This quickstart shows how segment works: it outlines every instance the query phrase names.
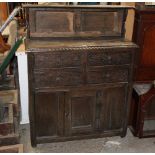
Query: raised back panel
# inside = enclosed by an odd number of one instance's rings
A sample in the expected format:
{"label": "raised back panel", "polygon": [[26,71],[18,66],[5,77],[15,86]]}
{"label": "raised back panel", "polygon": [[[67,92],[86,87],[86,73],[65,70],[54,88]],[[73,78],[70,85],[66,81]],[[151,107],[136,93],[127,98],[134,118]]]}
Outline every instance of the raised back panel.
{"label": "raised back panel", "polygon": [[47,11],[39,10],[35,10],[30,11],[29,19],[30,31],[30,37],[50,37],[59,36],[63,34],[61,33],[68,34],[73,33],[73,20],[74,14],[71,12],[65,12],[46,10]]}
{"label": "raised back panel", "polygon": [[107,12],[109,11],[103,12],[92,12],[88,11],[86,12],[82,12],[81,15],[81,31],[86,32],[90,32],[106,36],[120,36],[121,32],[123,17],[122,10],[120,13],[115,11]]}
{"label": "raised back panel", "polygon": [[49,33],[56,32],[73,32],[73,13],[69,12],[53,12],[47,11],[45,12],[41,11],[37,11],[36,14],[36,31],[39,32],[47,32],[45,33],[51,32]]}
{"label": "raised back panel", "polygon": [[43,7],[32,6],[34,7],[27,7],[26,12],[27,12],[28,26],[28,36],[31,38],[52,38],[81,37],[116,37],[124,37],[124,25],[126,18],[126,12],[127,14],[126,8],[119,8],[111,7],[113,8],[108,7],[108,8],[100,6],[100,7],[75,7],[67,7],[63,6],[59,7],[51,6],[46,7],[42,6]]}

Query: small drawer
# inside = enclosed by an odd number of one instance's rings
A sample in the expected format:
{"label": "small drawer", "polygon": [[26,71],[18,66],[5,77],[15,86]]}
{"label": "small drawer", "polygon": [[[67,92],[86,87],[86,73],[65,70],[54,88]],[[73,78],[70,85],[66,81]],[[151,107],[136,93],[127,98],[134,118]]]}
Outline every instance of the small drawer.
{"label": "small drawer", "polygon": [[34,70],[34,75],[35,87],[38,88],[43,87],[47,87],[64,86],[75,86],[83,84],[83,82],[82,71],[79,69],[46,69],[42,71],[41,70],[35,71]]}
{"label": "small drawer", "polygon": [[88,53],[88,66],[96,66],[111,65],[115,65],[130,64],[131,62],[131,52],[121,51],[122,49],[120,51],[113,49],[113,52],[111,48],[108,52],[108,50],[102,51],[104,50],[100,51],[94,51],[94,52],[92,51]]}
{"label": "small drawer", "polygon": [[78,51],[73,52],[71,51],[56,51],[52,52],[52,51],[50,52],[40,52],[34,53],[35,60],[34,64],[34,68],[36,69],[45,68],[52,68],[69,67],[76,67],[81,66],[82,62],[82,53]]}
{"label": "small drawer", "polygon": [[96,84],[103,83],[118,82],[128,82],[129,73],[129,69],[127,68],[120,68],[116,67],[118,68],[112,67],[96,67],[93,69],[89,69],[87,73],[87,80],[88,84]]}

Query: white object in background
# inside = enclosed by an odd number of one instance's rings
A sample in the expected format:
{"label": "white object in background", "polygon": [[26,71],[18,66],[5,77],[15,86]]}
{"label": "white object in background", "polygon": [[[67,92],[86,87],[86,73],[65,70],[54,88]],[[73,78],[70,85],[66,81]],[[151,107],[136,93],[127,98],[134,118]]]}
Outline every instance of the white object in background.
{"label": "white object in background", "polygon": [[152,88],[152,84],[148,84],[144,83],[146,84],[142,83],[144,84],[134,84],[133,87],[138,94],[141,95],[142,95],[146,93]]}
{"label": "white object in background", "polygon": [[78,2],[73,2],[73,5],[78,5]]}
{"label": "white object in background", "polygon": [[100,2],[100,5],[107,5],[108,2]]}
{"label": "white object in background", "polygon": [[21,111],[21,119],[20,124],[25,124],[29,123],[28,105],[28,76],[27,61],[27,55],[26,53],[22,51],[23,52],[18,51],[20,52],[16,52],[17,59],[18,65],[19,82],[20,90],[20,95]]}
{"label": "white object in background", "polygon": [[145,2],[145,5],[155,5],[155,2]]}

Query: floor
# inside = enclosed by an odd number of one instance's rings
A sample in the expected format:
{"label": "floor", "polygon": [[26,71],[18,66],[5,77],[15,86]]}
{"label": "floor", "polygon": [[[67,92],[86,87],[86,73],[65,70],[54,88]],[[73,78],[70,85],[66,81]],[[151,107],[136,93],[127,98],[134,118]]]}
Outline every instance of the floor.
{"label": "floor", "polygon": [[38,144],[36,148],[32,148],[30,142],[29,126],[28,124],[26,125],[22,125],[21,128],[20,133],[21,131],[21,143],[25,144],[24,145],[24,152],[28,152],[47,153],[73,153],[107,153],[120,152],[131,153],[135,152],[140,153],[147,153],[145,152],[154,153],[155,151],[155,138],[146,138],[140,139],[136,137],[134,137],[130,131],[129,129],[125,138],[122,138],[118,136],[114,137],[102,138],[95,139],[79,140],[70,141],[66,142],[62,142],[45,144]]}

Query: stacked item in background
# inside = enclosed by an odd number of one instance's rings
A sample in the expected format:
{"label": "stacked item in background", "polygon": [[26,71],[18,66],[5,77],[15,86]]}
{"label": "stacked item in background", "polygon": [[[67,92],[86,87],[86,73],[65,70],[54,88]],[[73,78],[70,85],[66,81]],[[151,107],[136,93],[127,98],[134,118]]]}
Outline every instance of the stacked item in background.
{"label": "stacked item in background", "polygon": [[[0,152],[13,153],[23,152],[23,145],[21,144],[19,144],[19,108],[20,110],[19,104],[18,81],[17,69],[16,62],[13,57],[9,59],[4,59],[9,55],[5,55],[1,54],[0,57],[0,65],[6,61],[10,61],[6,63],[10,65],[0,74]],[[12,64],[14,66],[12,70],[10,69]]]}
{"label": "stacked item in background", "polygon": [[21,144],[19,144],[19,109],[20,109],[19,104],[19,98],[18,89],[16,89],[15,80],[14,75],[8,75],[4,74],[6,75],[1,76],[0,81],[0,152],[11,153],[16,153],[23,152],[23,145]]}
{"label": "stacked item in background", "polygon": [[19,143],[19,136],[18,129],[19,125],[18,124],[19,120],[18,101],[18,91],[14,89],[15,90],[1,90],[0,93],[0,146],[15,144]]}

